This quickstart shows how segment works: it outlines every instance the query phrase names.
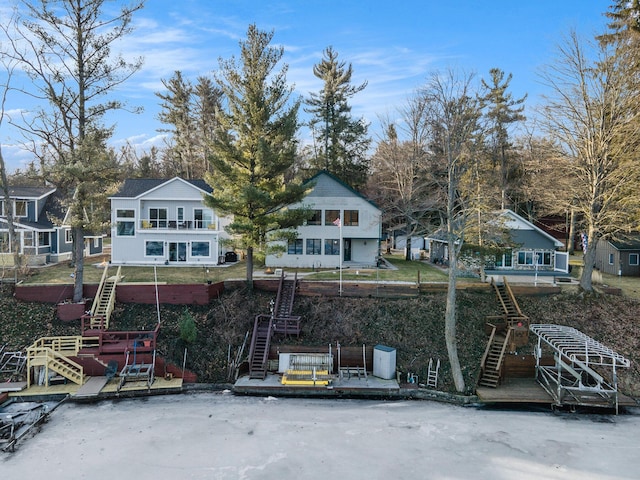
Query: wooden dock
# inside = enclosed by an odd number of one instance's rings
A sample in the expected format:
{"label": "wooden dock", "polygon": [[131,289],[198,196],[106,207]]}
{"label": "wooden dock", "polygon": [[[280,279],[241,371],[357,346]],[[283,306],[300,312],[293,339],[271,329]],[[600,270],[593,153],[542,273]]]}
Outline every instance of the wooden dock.
{"label": "wooden dock", "polygon": [[[544,389],[535,378],[530,377],[524,378],[507,378],[496,388],[478,387],[476,392],[479,402],[485,404],[540,404],[553,405],[555,401]],[[634,407],[638,406],[635,400],[618,392],[618,405],[622,407]]]}
{"label": "wooden dock", "polygon": [[86,399],[96,397],[100,394],[101,391],[109,381],[109,378],[105,376],[95,376],[89,378],[75,393],[71,394],[71,398],[82,399]]}

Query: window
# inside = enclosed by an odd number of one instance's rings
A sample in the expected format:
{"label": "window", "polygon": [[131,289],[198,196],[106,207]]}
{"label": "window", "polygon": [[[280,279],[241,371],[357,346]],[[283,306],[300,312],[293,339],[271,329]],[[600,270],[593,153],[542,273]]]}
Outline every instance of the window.
{"label": "window", "polygon": [[38,246],[50,246],[50,233],[48,232],[38,232]]}
{"label": "window", "polygon": [[135,236],[135,211],[132,209],[116,209],[116,236]]}
{"label": "window", "polygon": [[95,249],[99,248],[100,246],[100,237],[94,237],[93,241],[93,245]]}
{"label": "window", "polygon": [[167,208],[150,208],[149,213],[151,225],[154,228],[167,228]]}
{"label": "window", "polygon": [[210,242],[195,241],[191,243],[191,257],[210,257]]}
{"label": "window", "polygon": [[613,265],[614,263],[614,254],[612,253],[610,253],[608,257],[608,263],[609,265]]}
{"label": "window", "polygon": [[23,235],[23,242],[25,247],[32,247],[34,246],[33,242],[34,240],[33,233],[35,232],[29,231],[25,231]]}
{"label": "window", "polygon": [[0,253],[9,253],[10,251],[10,247],[9,236],[8,232],[0,232]]}
{"label": "window", "polygon": [[639,254],[635,253],[631,253],[630,255],[629,253],[629,265],[631,265],[635,266],[639,265]]}
{"label": "window", "polygon": [[65,243],[71,243],[73,242],[73,238],[72,231],[71,229],[65,229]]}
{"label": "window", "polygon": [[338,210],[326,210],[325,213],[325,225],[332,225],[334,221],[336,221],[340,216],[340,211]]}
{"label": "window", "polygon": [[517,265],[538,266],[552,266],[552,252],[548,251],[518,251],[517,254]]}
{"label": "window", "polygon": [[145,256],[164,257],[164,241],[145,241]]}
{"label": "window", "polygon": [[313,210],[313,214],[310,219],[307,220],[307,225],[321,225],[322,223],[322,210]]}
{"label": "window", "polygon": [[517,264],[520,265],[533,265],[533,252],[531,251],[519,251],[517,255]]}
{"label": "window", "polygon": [[344,226],[358,226],[359,222],[359,211],[357,210],[345,210],[344,213]]}
{"label": "window", "polygon": [[287,253],[293,255],[299,255],[303,253],[303,239],[294,239],[296,240],[291,240],[288,242],[288,246]]}
{"label": "window", "polygon": [[178,207],[177,206],[176,214],[176,218],[177,222],[183,222],[184,220],[184,207],[180,207],[182,206]]}
{"label": "window", "polygon": [[212,213],[210,210],[202,209],[194,209],[194,214],[195,228],[202,229],[207,229],[212,222]]}
{"label": "window", "polygon": [[0,216],[4,216],[5,215],[4,206],[4,201],[2,200],[0,200]]}
{"label": "window", "polygon": [[340,249],[339,240],[337,239],[325,239],[325,255],[339,255],[340,253]]}
{"label": "window", "polygon": [[14,205],[14,216],[19,217],[26,217],[27,215],[27,202],[23,200],[16,200]]}
{"label": "window", "polygon": [[306,254],[309,255],[321,255],[321,239],[307,239],[306,242]]}

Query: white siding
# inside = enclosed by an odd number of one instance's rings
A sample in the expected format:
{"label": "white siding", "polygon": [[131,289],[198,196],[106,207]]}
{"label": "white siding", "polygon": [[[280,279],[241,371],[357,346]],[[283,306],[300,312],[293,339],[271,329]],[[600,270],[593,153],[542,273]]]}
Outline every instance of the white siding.
{"label": "white siding", "polygon": [[[334,268],[340,265],[340,255],[325,255],[325,240],[330,239],[338,240],[342,235],[343,243],[342,251],[344,255],[344,242],[348,240],[351,244],[351,256],[350,260],[343,259],[343,266],[352,263],[375,265],[379,249],[379,240],[381,233],[381,211],[371,203],[328,175],[320,175],[317,179],[315,186],[302,202],[289,207],[298,209],[302,206],[315,210],[322,210],[322,225],[305,225],[298,227],[298,238],[302,240],[303,254],[287,254],[285,245],[285,253],[278,255],[267,255],[265,262],[266,266],[272,267],[305,268]],[[324,214],[325,210],[336,210],[340,212],[340,218],[344,221],[344,210],[358,210],[358,225],[343,225],[342,228],[334,225],[324,225]],[[307,254],[307,239],[320,240],[322,252],[320,255]]]}

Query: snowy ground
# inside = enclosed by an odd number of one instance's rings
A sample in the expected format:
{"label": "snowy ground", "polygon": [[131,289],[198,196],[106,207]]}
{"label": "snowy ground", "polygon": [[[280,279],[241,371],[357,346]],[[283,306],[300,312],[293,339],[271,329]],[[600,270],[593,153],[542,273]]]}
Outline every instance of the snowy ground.
{"label": "snowy ground", "polygon": [[56,409],[37,435],[23,442],[13,454],[0,454],[0,479],[36,478],[59,479],[332,479],[435,479],[553,480],[572,479],[590,480],[637,479],[640,475],[640,415],[584,415],[564,413],[481,410],[423,401],[322,400],[242,397],[210,393],[202,393],[112,401],[83,405],[65,403]]}

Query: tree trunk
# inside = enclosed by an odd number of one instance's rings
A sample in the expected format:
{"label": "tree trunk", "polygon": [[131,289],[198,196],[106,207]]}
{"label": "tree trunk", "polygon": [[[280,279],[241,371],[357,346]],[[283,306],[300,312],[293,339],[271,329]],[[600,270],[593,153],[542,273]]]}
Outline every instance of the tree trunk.
{"label": "tree trunk", "polygon": [[14,263],[14,267],[16,274],[20,266],[21,260],[19,239],[16,234],[14,219],[14,214],[13,203],[10,196],[9,187],[7,177],[6,166],[0,149],[0,181],[2,184],[2,191],[6,213],[5,214],[8,227],[9,241],[9,250],[13,253]]}
{"label": "tree trunk", "polygon": [[249,291],[253,291],[253,246],[247,247],[246,264],[246,277],[247,287]]}
{"label": "tree trunk", "polygon": [[83,300],[83,282],[84,260],[84,230],[80,227],[73,227],[73,248],[75,253],[74,276],[74,283],[73,302],[77,303]]}
{"label": "tree trunk", "polygon": [[405,246],[405,259],[406,261],[410,261],[412,260],[411,255],[411,238],[407,233],[406,237]]}
{"label": "tree trunk", "polygon": [[596,248],[599,238],[594,233],[593,229],[589,227],[587,241],[587,248],[583,260],[583,268],[580,280],[580,286],[583,291],[588,292],[593,292],[592,280],[592,276],[595,263],[595,258]]}
{"label": "tree trunk", "polygon": [[445,317],[445,338],[449,360],[451,368],[451,372],[454,382],[456,390],[462,393],[465,389],[465,384],[458,356],[456,336],[456,282],[457,250],[454,242],[450,240],[448,243],[449,253],[448,284]]}

